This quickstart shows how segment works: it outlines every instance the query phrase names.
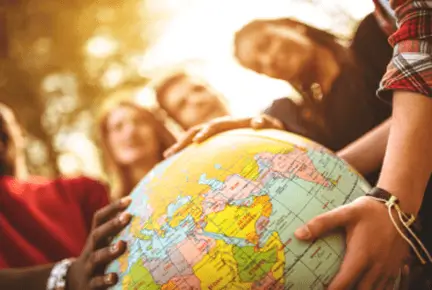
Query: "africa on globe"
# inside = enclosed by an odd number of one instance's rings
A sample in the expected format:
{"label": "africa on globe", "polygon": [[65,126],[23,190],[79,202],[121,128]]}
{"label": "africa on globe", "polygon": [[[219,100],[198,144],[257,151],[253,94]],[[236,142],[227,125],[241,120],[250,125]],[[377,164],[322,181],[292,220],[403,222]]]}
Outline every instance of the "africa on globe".
{"label": "africa on globe", "polygon": [[222,133],[200,144],[191,146],[160,164],[140,182],[131,194],[132,202],[127,211],[134,215],[131,223],[116,239],[126,240],[128,247],[126,253],[110,265],[107,271],[119,273],[120,282],[114,289],[182,290],[208,289],[324,289],[339,269],[345,250],[344,233],[335,233],[310,243],[297,240],[294,236],[294,231],[313,217],[347,203],[366,193],[370,188],[366,181],[342,160],[325,148],[304,138],[283,131],[242,129]]}

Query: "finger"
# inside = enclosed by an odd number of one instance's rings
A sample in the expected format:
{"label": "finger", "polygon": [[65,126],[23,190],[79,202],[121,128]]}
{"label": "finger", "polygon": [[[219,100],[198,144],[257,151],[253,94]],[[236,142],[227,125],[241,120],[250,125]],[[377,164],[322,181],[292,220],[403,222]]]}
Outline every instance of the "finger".
{"label": "finger", "polygon": [[131,219],[131,214],[127,212],[123,212],[118,216],[103,224],[98,227],[92,232],[93,246],[93,250],[99,249],[107,245],[108,238],[117,235],[122,229],[128,225]]}
{"label": "finger", "polygon": [[251,120],[251,127],[255,129],[262,129],[266,128],[275,129],[283,129],[282,123],[278,120],[272,117],[266,115],[262,115],[257,117],[256,117]]}
{"label": "finger", "polygon": [[91,279],[89,284],[89,288],[93,290],[98,290],[107,289],[112,286],[118,283],[118,275],[114,273],[110,273],[103,276],[98,276]]}
{"label": "finger", "polygon": [[172,146],[166,150],[163,154],[164,157],[167,158],[171,156],[180,151],[192,143],[195,136],[202,128],[202,126],[195,126],[190,129]]}
{"label": "finger", "polygon": [[201,132],[198,132],[193,141],[198,143],[202,142],[215,135],[219,133],[235,129],[243,128],[247,128],[251,126],[250,122],[250,118],[246,118],[244,119],[227,119],[221,120],[217,122],[212,122],[202,128]]}
{"label": "finger", "polygon": [[108,205],[96,212],[93,218],[93,226],[92,228],[94,229],[102,224],[106,223],[106,222],[114,217],[120,212],[127,208],[130,204],[132,200],[131,197],[127,196],[119,200]]}
{"label": "finger", "polygon": [[401,279],[398,290],[407,290],[409,289],[410,281],[410,268],[408,265],[404,265],[401,272]]}
{"label": "finger", "polygon": [[107,265],[117,258],[121,256],[126,250],[126,243],[123,241],[118,241],[118,242],[114,244],[109,247],[107,247],[97,250],[93,252],[89,259],[91,264],[91,272],[92,274],[94,269],[104,270],[106,266]]}
{"label": "finger", "polygon": [[303,240],[313,240],[329,232],[338,228],[346,226],[349,222],[352,216],[351,211],[350,213],[352,207],[349,205],[345,205],[332,210],[326,213],[320,215],[316,217],[311,220],[305,225],[297,229],[294,234],[298,239]]}
{"label": "finger", "polygon": [[[375,288],[373,289],[379,290],[383,289],[384,290],[393,290],[397,289],[399,290],[403,289],[401,288],[402,284],[401,286],[400,282],[398,286],[398,275],[393,275],[384,280],[384,283],[383,283],[379,285]],[[406,289],[408,289],[407,287]]]}
{"label": "finger", "polygon": [[356,289],[360,290],[364,290],[381,289],[383,288],[376,288],[376,285],[379,285],[386,282],[387,280],[387,276],[383,275],[383,270],[381,266],[375,266],[368,270],[362,277],[361,281],[358,281],[358,285]]}
{"label": "finger", "polygon": [[355,247],[348,248],[341,266],[339,271],[333,279],[328,288],[328,290],[350,289],[361,279],[362,275],[367,269],[367,262],[364,256],[362,251],[358,250],[361,248]]}

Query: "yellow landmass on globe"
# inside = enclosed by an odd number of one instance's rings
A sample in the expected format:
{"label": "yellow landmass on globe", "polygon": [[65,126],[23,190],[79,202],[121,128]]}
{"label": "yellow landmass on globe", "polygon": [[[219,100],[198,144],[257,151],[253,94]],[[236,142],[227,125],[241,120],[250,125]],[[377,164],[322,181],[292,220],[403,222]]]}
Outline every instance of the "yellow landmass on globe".
{"label": "yellow landmass on globe", "polygon": [[191,215],[195,222],[199,221],[203,213],[202,207],[201,205],[202,199],[203,198],[199,197],[197,199],[187,203],[181,207],[174,213],[173,217],[169,223],[170,227],[177,227],[181,221],[182,222],[188,215]]}
{"label": "yellow landmass on globe", "polygon": [[233,246],[225,243],[224,241],[218,240],[215,247],[198,263],[192,268],[195,275],[201,282],[201,289],[207,289],[214,290],[225,289],[229,285],[234,285],[233,282],[236,282],[236,289],[242,290],[242,289],[246,290],[251,288],[251,283],[241,283],[240,280],[238,270],[238,266],[233,256]]}
{"label": "yellow landmass on globe", "polygon": [[[257,162],[252,158],[256,154],[264,152],[275,153],[288,152],[296,148],[291,144],[270,140],[258,143],[252,141],[253,137],[246,136],[240,139],[230,136],[226,136],[237,139],[231,143],[227,140],[222,144],[215,142],[201,146],[201,144],[193,146],[193,148],[186,149],[166,170],[164,175],[172,177],[170,181],[165,180],[155,179],[151,181],[146,185],[146,189],[149,199],[148,203],[151,204],[154,211],[153,216],[153,222],[166,213],[169,204],[180,196],[189,196],[193,199],[208,191],[210,187],[204,184],[199,184],[200,177],[204,172],[208,178],[215,178],[223,182],[233,172],[237,172],[241,174],[246,174],[245,178],[257,177],[259,174],[259,168]],[[232,158],[225,160],[219,158],[220,154],[218,152],[229,150]],[[156,231],[159,227],[156,221],[150,226]],[[217,169],[214,164],[219,164],[224,170]],[[204,160],[195,156],[207,156]],[[187,163],[188,171],[182,170]],[[177,185],[173,188],[171,184]],[[231,145],[236,143],[236,147]],[[230,147],[225,149],[222,147]],[[197,171],[193,170],[197,167]]]}
{"label": "yellow landmass on globe", "polygon": [[259,237],[256,231],[256,224],[258,219],[265,214],[267,217],[271,212],[271,204],[268,196],[261,196],[254,198],[254,201],[250,207],[233,205],[228,205],[221,211],[207,215],[206,219],[207,223],[204,229],[207,232],[222,234],[229,237],[245,239],[254,244],[258,242]]}

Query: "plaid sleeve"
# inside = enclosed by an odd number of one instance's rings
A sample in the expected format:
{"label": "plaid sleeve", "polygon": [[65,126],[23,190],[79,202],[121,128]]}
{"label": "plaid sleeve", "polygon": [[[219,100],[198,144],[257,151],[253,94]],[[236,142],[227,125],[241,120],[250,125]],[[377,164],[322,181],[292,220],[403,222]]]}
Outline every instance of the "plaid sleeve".
{"label": "plaid sleeve", "polygon": [[411,1],[405,0],[390,0],[391,5],[395,12],[398,22],[398,29],[394,34],[390,36],[389,41],[394,47],[394,51],[393,58],[387,68],[387,71],[382,80],[377,94],[382,98],[387,99],[390,97],[393,90],[402,90],[416,92],[432,98],[432,1],[426,0]]}

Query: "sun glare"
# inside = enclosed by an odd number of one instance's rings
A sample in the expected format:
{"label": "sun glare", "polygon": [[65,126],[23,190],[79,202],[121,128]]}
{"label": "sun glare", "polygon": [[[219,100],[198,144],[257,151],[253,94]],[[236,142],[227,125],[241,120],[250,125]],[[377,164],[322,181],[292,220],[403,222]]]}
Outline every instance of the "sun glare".
{"label": "sun glare", "polygon": [[[332,17],[327,13],[336,3],[354,19],[360,19],[372,10],[372,1],[333,0],[321,1],[323,3],[312,5],[310,1],[282,0],[238,0],[234,1],[228,0],[213,1],[209,0],[177,0],[185,4],[176,6],[181,7],[168,22],[165,29],[145,55],[142,62],[142,70],[151,77],[151,71],[168,70],[179,63],[187,63],[188,59],[201,60],[200,68],[201,74],[205,79],[225,96],[231,108],[233,115],[239,116],[252,115],[260,112],[275,99],[285,96],[293,97],[294,91],[287,83],[262,76],[246,70],[237,65],[232,56],[232,46],[234,33],[242,26],[253,19],[262,18],[293,17],[316,27],[336,32],[342,35],[348,35],[352,32],[348,26],[334,25]],[[173,10],[170,0],[152,0],[159,1],[159,10],[166,1],[168,7]]]}
{"label": "sun glare", "polygon": [[117,44],[115,40],[108,38],[110,37],[102,36],[95,36],[88,41],[87,46],[87,52],[94,57],[101,58],[105,58],[109,56],[114,53],[117,49]]}

